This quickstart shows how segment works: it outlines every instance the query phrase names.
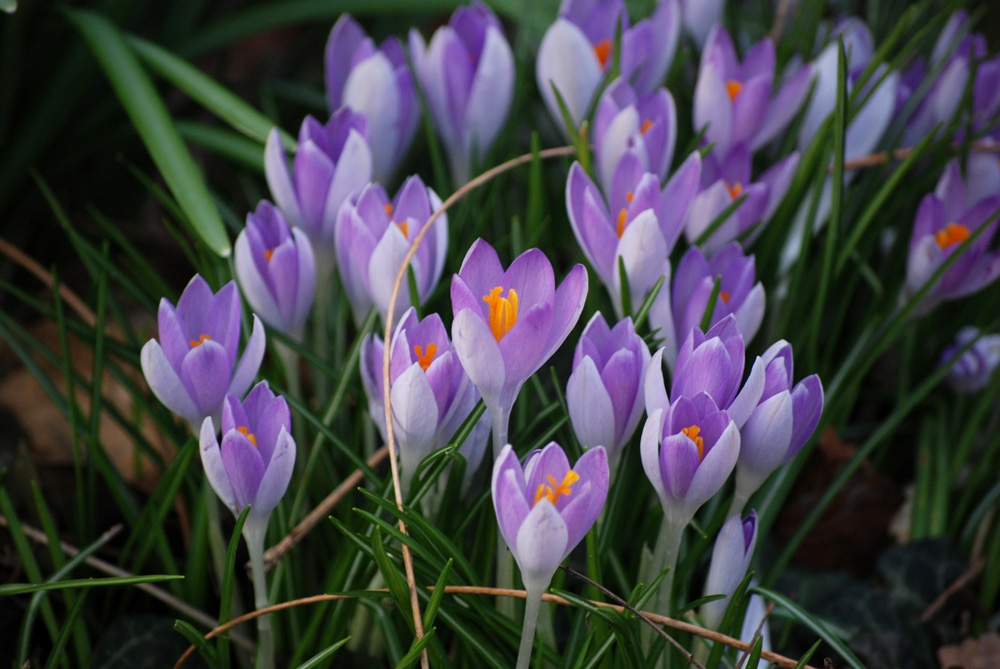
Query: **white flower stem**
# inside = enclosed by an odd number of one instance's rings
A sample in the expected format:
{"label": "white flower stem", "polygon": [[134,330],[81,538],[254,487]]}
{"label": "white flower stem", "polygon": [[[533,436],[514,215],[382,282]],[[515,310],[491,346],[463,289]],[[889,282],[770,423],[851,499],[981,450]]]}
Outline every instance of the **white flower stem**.
{"label": "white flower stem", "polygon": [[297,353],[284,343],[280,341],[274,340],[275,352],[280,359],[284,368],[287,389],[289,394],[297,400],[302,400],[302,394],[300,377],[299,372],[299,357]]}
{"label": "white flower stem", "polygon": [[[654,611],[659,614],[669,616],[671,612],[672,589],[680,546],[684,530],[690,519],[677,519],[665,509],[665,514],[657,540],[652,558],[642,566],[641,581],[645,584],[649,584],[664,570],[669,569],[662,581],[656,595]],[[642,631],[643,649],[648,652],[656,637],[654,630],[645,625]],[[669,653],[665,650],[661,658],[660,666],[667,667],[669,663]]]}
{"label": "white flower stem", "polygon": [[[514,562],[512,553],[508,549],[498,525],[497,536],[497,564],[496,583],[497,587],[503,589],[512,589],[514,584]],[[509,411],[505,411],[498,407],[492,407],[488,406],[492,423],[494,461],[498,456],[503,448],[507,443],[509,416]],[[515,613],[515,603],[512,598],[500,596],[497,600],[497,611],[513,619]]]}
{"label": "white flower stem", "polygon": [[[249,517],[244,526],[243,534],[247,544],[250,558],[256,609],[261,609],[268,606],[269,602],[263,556],[267,519]],[[274,669],[274,645],[271,625],[270,614],[257,616],[258,636],[258,645],[255,665],[256,669]]]}
{"label": "white flower stem", "polygon": [[526,584],[526,601],[522,632],[517,661],[516,669],[528,669],[530,661],[536,627],[544,588],[540,588],[532,584]]}
{"label": "white flower stem", "polygon": [[[327,329],[332,298],[332,282],[335,265],[335,260],[332,248],[323,248],[316,244],[314,251],[316,258],[316,286],[315,303],[313,313],[313,349],[322,360],[329,362],[330,346],[330,337]],[[326,398],[328,381],[325,375],[321,373],[312,374],[315,397]]]}

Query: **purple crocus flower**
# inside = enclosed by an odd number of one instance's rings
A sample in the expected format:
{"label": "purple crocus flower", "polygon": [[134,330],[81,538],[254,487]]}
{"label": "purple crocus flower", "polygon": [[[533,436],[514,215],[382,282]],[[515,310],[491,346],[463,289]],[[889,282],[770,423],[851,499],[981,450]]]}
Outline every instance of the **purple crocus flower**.
{"label": "purple crocus flower", "polygon": [[633,306],[637,306],[661,276],[670,274],[669,254],[680,235],[689,206],[697,192],[701,161],[697,152],[693,153],[662,189],[656,174],[644,173],[639,158],[629,151],[622,157],[616,170],[609,197],[610,211],[598,187],[592,182],[580,165],[576,163],[571,167],[566,190],[567,208],[572,228],[585,255],[607,288],[618,317],[623,317],[620,259],[624,264]]}
{"label": "purple crocus flower", "polygon": [[649,311],[650,323],[664,339],[664,358],[672,370],[676,361],[679,343],[685,340],[692,328],[700,327],[717,279],[721,285],[707,326],[712,327],[730,314],[734,315],[739,329],[745,340],[752,340],[762,323],[765,306],[764,288],[758,280],[755,284],[755,256],[746,256],[738,243],[733,242],[724,246],[708,261],[697,246],[690,247],[678,264],[673,280],[673,291],[661,290]]}
{"label": "purple crocus flower", "polygon": [[744,236],[742,240],[744,247],[749,246],[761,232],[784,198],[798,165],[799,157],[797,151],[779,161],[753,181],[751,175],[751,151],[745,143],[735,144],[726,154],[717,154],[714,149],[704,158],[701,181],[703,190],[694,198],[685,229],[685,235],[692,244],[702,236],[719,216],[740,197],[745,198],[732,213],[714,231],[702,245],[704,252],[711,256],[729,242]]}
{"label": "purple crocus flower", "polygon": [[[985,389],[989,384],[995,370],[1000,364],[1000,334],[983,335],[977,328],[967,326],[960,329],[955,338],[955,342],[944,350],[941,356],[941,365],[951,363],[946,379],[950,387],[958,394],[972,394]],[[974,340],[973,344],[953,362],[957,352]]]}
{"label": "purple crocus flower", "polygon": [[416,29],[410,32],[410,48],[415,70],[424,92],[436,128],[448,152],[455,184],[464,184],[471,177],[471,171],[485,154],[501,129],[509,111],[513,96],[514,64],[513,56],[498,19],[488,7],[478,1],[469,6],[456,8],[447,26],[438,29],[427,47]]}
{"label": "purple crocus flower", "polygon": [[704,589],[704,596],[723,594],[727,598],[714,600],[703,604],[700,610],[702,624],[709,629],[717,630],[729,604],[729,597],[734,593],[747,572],[754,550],[757,537],[757,515],[753,509],[747,516],[741,519],[739,513],[729,517],[720,530],[716,540]]}
{"label": "purple crocus flower", "polygon": [[732,511],[740,512],[746,502],[770,474],[793,457],[811,437],[820,419],[824,403],[824,394],[821,381],[815,373],[794,384],[792,347],[788,342],[781,340],[769,347],[761,357],[765,379],[764,388],[757,405],[741,429],[741,448],[736,479],[736,490]]}
{"label": "purple crocus flower", "polygon": [[253,519],[265,528],[268,518],[285,493],[293,472],[297,446],[291,435],[291,415],[285,399],[274,394],[266,381],[261,381],[251,390],[243,403],[233,393],[226,396],[221,415],[222,441],[220,446],[212,419],[207,417],[202,424],[200,432],[201,459],[209,482],[227,507],[237,516],[250,504],[252,508],[247,524]]}
{"label": "purple crocus flower", "polygon": [[255,314],[253,318],[253,328],[242,357],[237,360],[241,332],[240,299],[235,282],[228,282],[216,295],[200,275],[195,275],[183,292],[176,308],[165,298],[161,299],[158,314],[159,341],[151,339],[142,347],[140,359],[143,373],[152,391],[163,404],[186,420],[195,432],[206,417],[219,417],[227,393],[242,395],[250,386],[258,370],[264,354],[265,344],[264,328]]}
{"label": "purple crocus flower", "polygon": [[673,156],[676,139],[676,111],[672,95],[663,87],[640,97],[626,80],[620,78],[611,84],[602,96],[595,115],[593,139],[597,170],[605,193],[611,190],[616,169],[625,153],[630,151],[638,158],[644,172],[652,172],[662,181],[666,178]]}
{"label": "purple crocus flower", "polygon": [[651,356],[644,341],[636,332],[631,318],[626,318],[610,329],[601,312],[596,312],[586,326],[575,351],[572,372],[567,383],[566,398],[571,423],[579,441],[586,447],[601,445],[607,449],[611,472],[615,471],[622,449],[634,433],[644,410],[643,378]]}
{"label": "purple crocus flower", "polygon": [[1000,251],[990,251],[990,243],[997,225],[994,215],[1000,204],[1000,197],[992,196],[971,203],[956,158],[947,165],[934,192],[924,197],[919,206],[909,246],[906,282],[902,296],[907,299],[921,289],[931,278],[945,260],[959,248],[963,242],[989,221],[987,229],[981,233],[924,296],[916,311],[925,313],[941,302],[956,299],[977,292],[1000,276]]}
{"label": "purple crocus flower", "polygon": [[561,113],[553,87],[559,91],[577,128],[584,118],[611,62],[615,33],[620,22],[622,32],[620,70],[622,79],[634,82],[636,91],[640,94],[651,92],[662,84],[674,56],[680,28],[680,8],[677,0],[662,0],[652,16],[630,27],[628,13],[622,0],[563,0],[557,20],[547,31],[541,42],[536,63],[536,75],[539,89],[551,115],[564,130]]}
{"label": "purple crocus flower", "polygon": [[291,224],[302,228],[319,251],[332,248],[337,211],[348,195],[368,183],[372,174],[372,157],[368,142],[368,123],[365,117],[345,107],[335,112],[325,126],[309,115],[302,123],[294,165],[291,172],[276,128],[272,130],[266,143],[264,163],[267,180],[274,200]]}
{"label": "purple crocus flower", "polygon": [[[407,491],[420,462],[433,451],[446,445],[476,405],[481,395],[465,373],[454,352],[441,319],[436,313],[419,320],[415,309],[410,307],[401,318],[393,334],[390,356],[390,397],[401,468],[401,486]],[[362,343],[360,371],[369,404],[369,413],[386,439],[383,374],[384,343],[376,334]],[[467,461],[466,481],[470,480],[482,460],[490,427],[488,415],[484,415],[459,451]]]}
{"label": "purple crocus flower", "polygon": [[765,38],[750,48],[742,62],[738,59],[735,48],[727,31],[717,24],[711,31],[702,54],[695,94],[693,118],[696,132],[705,127],[704,142],[715,144],[713,151],[725,156],[736,144],[746,143],[752,152],[766,144],[785,128],[798,111],[806,96],[812,71],[811,65],[802,66],[788,78],[772,98],[772,85],[775,75],[775,47],[770,38]]}
{"label": "purple crocus flower", "polygon": [[260,201],[256,211],[247,215],[247,226],[238,236],[235,246],[235,271],[248,304],[267,324],[289,335],[297,341],[301,341],[305,323],[312,305],[316,284],[316,269],[312,246],[302,229],[290,229],[280,210],[267,201]]}
{"label": "purple crocus flower", "polygon": [[[351,195],[339,211],[336,228],[336,251],[340,274],[357,322],[361,324],[373,304],[385,321],[394,282],[405,255],[424,224],[442,203],[438,196],[416,176],[410,176],[391,202],[381,185],[374,183]],[[418,297],[422,302],[431,294],[441,276],[447,251],[448,235],[448,217],[443,214],[437,218],[423,243],[419,246],[410,266],[416,279]],[[398,319],[411,304],[408,284],[404,283],[395,303],[394,319]]]}
{"label": "purple crocus flower", "polygon": [[744,340],[735,317],[730,314],[703,334],[699,327],[691,328],[678,353],[669,397],[665,388],[662,366],[664,349],[660,349],[653,355],[645,376],[644,387],[647,414],[652,415],[655,410],[666,411],[671,405],[670,396],[675,401],[682,396],[691,397],[703,392],[710,396],[718,408],[725,409],[738,428],[742,427],[759,401],[765,385],[765,368],[762,359],[757,359],[746,382],[740,388],[745,364]]}
{"label": "purple crocus flower", "polygon": [[367,117],[372,157],[372,170],[375,180],[384,182],[391,177],[400,160],[406,153],[420,120],[420,111],[412,79],[401,44],[396,37],[388,37],[377,50],[374,43],[352,17],[345,13],[338,20],[332,29],[326,45],[325,58],[326,90],[329,109],[333,112],[345,106]]}
{"label": "purple crocus flower", "polygon": [[512,447],[508,444],[501,450],[493,468],[492,495],[500,531],[521,571],[522,579],[529,591],[540,591],[546,588],[559,565],[584,537],[599,515],[607,495],[609,472],[606,451],[599,446],[584,453],[572,469],[562,447],[551,441],[546,447],[529,455],[523,469]]}
{"label": "purple crocus flower", "polygon": [[454,350],[473,383],[479,388],[491,418],[496,456],[506,442],[510,411],[521,387],[560,346],[576,323],[584,305],[588,284],[586,268],[576,264],[557,289],[551,264],[539,249],[530,249],[519,255],[505,272],[493,247],[480,238],[470,248],[458,273],[452,278],[451,295],[454,316],[452,335]]}
{"label": "purple crocus flower", "polygon": [[682,15],[682,22],[685,29],[691,36],[699,48],[703,47],[713,26],[720,22],[725,0],[680,0]]}

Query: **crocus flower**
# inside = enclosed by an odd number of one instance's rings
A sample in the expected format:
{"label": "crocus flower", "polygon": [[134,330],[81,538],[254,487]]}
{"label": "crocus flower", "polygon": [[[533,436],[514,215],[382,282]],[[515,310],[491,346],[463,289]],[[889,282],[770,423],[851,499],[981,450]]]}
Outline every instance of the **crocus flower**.
{"label": "crocus flower", "polygon": [[412,80],[402,47],[396,37],[388,37],[377,50],[374,43],[352,17],[345,12],[335,24],[328,39],[325,52],[326,93],[330,111],[334,112],[344,106],[364,115],[368,121],[369,137],[371,148],[373,177],[378,181],[388,181],[410,144],[420,120],[420,111]]}
{"label": "crocus flower", "polygon": [[683,27],[691,36],[699,48],[703,47],[713,26],[719,22],[722,16],[725,0],[680,0]]}
{"label": "crocus flower", "polygon": [[266,143],[264,164],[266,177],[274,200],[291,224],[302,228],[316,247],[331,248],[334,241],[334,228],[338,210],[349,194],[369,183],[372,173],[372,157],[368,142],[368,123],[365,117],[346,108],[340,108],[324,126],[311,116],[307,116],[300,129],[298,147],[291,172],[276,128],[272,130]]}
{"label": "crocus flower", "polygon": [[545,448],[530,454],[523,470],[511,446],[506,444],[495,462],[492,479],[492,496],[501,534],[519,566],[527,594],[522,636],[516,669],[528,668],[541,597],[560,564],[584,537],[597,518],[606,499],[609,477],[606,453],[601,447],[588,450],[571,469],[563,448],[551,441]]}
{"label": "crocus flower", "polygon": [[[336,227],[336,251],[340,274],[357,322],[361,323],[372,306],[386,319],[393,285],[404,258],[415,238],[434,210],[441,206],[441,201],[433,191],[425,186],[417,175],[406,180],[391,202],[381,185],[374,183],[351,195],[340,209]],[[438,217],[410,263],[416,282],[419,301],[426,300],[439,281],[447,252],[448,232],[447,216],[443,214]],[[411,304],[408,282],[404,280],[395,304],[394,319],[398,319]]]}
{"label": "crocus flower", "polygon": [[[995,370],[1000,364],[1000,334],[983,335],[977,328],[966,326],[957,333],[954,344],[947,347],[941,355],[941,365],[951,363],[946,379],[952,389],[958,394],[971,394],[985,389],[989,384]],[[975,340],[974,344],[952,362],[958,351]]]}
{"label": "crocus flower", "polygon": [[635,330],[631,318],[626,318],[610,329],[601,312],[596,312],[586,326],[575,351],[572,372],[567,383],[566,398],[571,423],[579,441],[586,447],[603,446],[608,450],[611,472],[615,470],[622,449],[634,433],[644,409],[643,378],[650,359],[648,347]]}
{"label": "crocus flower", "polygon": [[448,152],[455,184],[464,184],[470,178],[472,168],[482,159],[502,127],[512,102],[514,73],[513,56],[498,19],[485,5],[478,1],[469,6],[456,9],[447,25],[437,30],[428,47],[415,29],[410,31],[410,48],[415,70],[424,92],[436,128]]}
{"label": "crocus flower", "polygon": [[664,359],[672,370],[675,364],[679,343],[684,341],[693,328],[700,327],[717,280],[720,286],[707,327],[713,326],[731,314],[735,316],[738,327],[745,340],[752,340],[762,323],[765,305],[765,294],[762,284],[755,280],[755,256],[746,256],[738,243],[733,242],[724,246],[708,261],[697,246],[690,247],[678,264],[673,280],[673,291],[661,290],[649,310],[650,325],[663,337]]}
{"label": "crocus flower", "polygon": [[934,192],[924,197],[919,206],[909,246],[906,282],[902,296],[907,299],[921,289],[932,277],[941,265],[973,234],[989,221],[987,229],[980,234],[923,297],[916,310],[923,314],[941,302],[956,299],[977,292],[1000,276],[1000,251],[990,251],[990,243],[997,225],[994,215],[1000,204],[1000,196],[987,197],[975,202],[970,202],[956,159],[946,166]]}
{"label": "crocus flower", "polygon": [[[767,617],[768,613],[768,607],[763,597],[753,593],[749,598],[747,608],[739,637],[741,641],[749,645],[755,644],[758,634],[762,641],[762,650],[771,651],[772,647]],[[762,659],[758,665],[758,669],[769,669],[774,665]],[[750,587],[756,587],[755,579],[750,580]]]}
{"label": "crocus flower", "polygon": [[656,174],[645,173],[637,156],[627,152],[619,162],[607,202],[579,164],[572,165],[567,183],[566,196],[567,208],[572,228],[585,255],[609,291],[612,302],[619,317],[625,316],[622,301],[620,262],[624,263],[633,307],[637,307],[660,277],[670,273],[669,254],[680,235],[689,206],[697,192],[701,163],[699,155],[695,151],[661,190]]}
{"label": "crocus flower", "polygon": [[676,139],[676,111],[672,95],[663,87],[640,97],[626,80],[620,78],[611,84],[602,96],[595,115],[593,136],[594,150],[598,172],[604,192],[611,190],[616,169],[623,155],[630,151],[638,158],[644,172],[654,173],[661,182],[666,178],[673,156]]}
{"label": "crocus flower", "polygon": [[812,71],[808,64],[797,69],[772,96],[772,85],[775,75],[775,47],[770,38],[765,38],[749,49],[742,63],[738,58],[730,36],[722,26],[716,25],[710,33],[702,55],[695,92],[693,118],[696,132],[705,127],[704,142],[715,144],[713,151],[725,156],[735,144],[746,143],[752,152],[766,144],[785,128],[798,111],[806,96]]}
{"label": "crocus flower", "polygon": [[227,393],[242,395],[250,386],[259,368],[265,350],[265,334],[259,319],[254,314],[252,331],[242,357],[238,356],[241,329],[240,298],[235,282],[228,283],[215,294],[201,276],[197,274],[186,287],[176,307],[165,298],[161,299],[158,314],[159,341],[151,339],[142,347],[140,359],[144,375],[152,391],[163,404],[186,420],[195,432],[206,417],[219,417]]}
{"label": "crocus flower", "polygon": [[714,149],[704,159],[701,180],[703,190],[694,199],[685,228],[685,236],[693,244],[706,232],[723,212],[741,197],[742,201],[700,246],[707,255],[712,256],[727,243],[742,237],[744,247],[749,246],[761,232],[782,201],[798,165],[799,157],[797,151],[779,161],[753,181],[751,174],[751,153],[748,145],[740,143],[732,147],[727,154],[717,154]]}
{"label": "crocus flower", "polygon": [[539,249],[530,249],[519,255],[505,272],[494,248],[479,238],[470,248],[458,273],[452,278],[451,295],[454,318],[452,329],[453,347],[467,374],[480,391],[491,418],[496,456],[506,442],[509,415],[521,386],[558,349],[578,320],[586,298],[588,282],[585,268],[577,263],[557,289],[551,264]]}
{"label": "crocus flower", "polygon": [[742,520],[738,513],[730,516],[719,531],[713,551],[709,570],[704,589],[704,596],[724,594],[727,598],[714,600],[703,604],[700,610],[703,625],[710,629],[717,630],[729,604],[729,597],[733,595],[748,570],[754,550],[757,537],[757,515],[752,509],[749,514]]}
{"label": "crocus flower", "polygon": [[[403,490],[407,490],[420,462],[433,451],[447,445],[478,402],[480,395],[465,373],[453,351],[445,328],[438,314],[431,314],[419,321],[415,309],[410,307],[399,321],[392,338],[390,357],[390,398],[401,469],[401,483]],[[384,343],[377,335],[373,335],[362,343],[360,370],[372,418],[386,439],[383,374]],[[466,481],[470,480],[481,462],[489,433],[489,415],[484,415],[458,452],[467,460]]]}
{"label": "crocus flower", "polygon": [[736,479],[736,489],[732,512],[740,512],[746,502],[772,472],[792,458],[811,437],[820,419],[824,402],[823,388],[819,376],[812,374],[794,385],[792,347],[788,342],[781,340],[769,347],[761,357],[765,378],[764,388],[758,403],[741,429],[741,447]]}
{"label": "crocus flower", "polygon": [[237,238],[235,246],[235,271],[248,304],[267,324],[301,342],[305,322],[312,305],[316,285],[316,269],[312,246],[302,229],[290,229],[281,211],[268,201],[261,201],[255,212],[248,214],[246,227]]}
{"label": "crocus flower", "polygon": [[536,65],[536,75],[539,89],[550,113],[559,127],[565,129],[553,86],[558,90],[566,105],[574,125],[578,127],[586,115],[613,56],[612,51],[616,30],[621,25],[622,35],[621,42],[620,73],[623,80],[634,80],[638,94],[651,92],[662,84],[673,58],[680,29],[680,9],[678,0],[662,0],[652,16],[630,27],[627,11],[622,0],[563,0],[557,20],[546,32],[540,45]]}

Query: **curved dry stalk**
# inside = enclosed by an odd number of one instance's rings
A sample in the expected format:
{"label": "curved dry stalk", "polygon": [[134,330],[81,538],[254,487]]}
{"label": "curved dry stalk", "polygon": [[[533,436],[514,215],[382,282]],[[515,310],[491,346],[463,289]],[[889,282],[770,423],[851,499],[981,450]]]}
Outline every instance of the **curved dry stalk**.
{"label": "curved dry stalk", "polygon": [[[0,236],[0,252],[8,257],[38,279],[51,290],[54,288],[55,282],[51,272],[47,270],[39,263],[5,239]],[[97,319],[95,315],[81,298],[64,284],[60,282],[58,293],[63,300],[88,326],[95,327],[97,323]]]}
{"label": "curved dry stalk", "polygon": [[[867,168],[883,164],[895,160],[903,160],[913,152],[914,147],[905,147],[891,151],[879,152],[866,155],[844,162],[844,170]],[[980,142],[974,142],[968,146],[969,150],[982,153],[1000,153],[1000,144]],[[951,148],[960,148],[962,144],[954,143]],[[832,165],[828,170],[833,171]]]}
{"label": "curved dry stalk", "polygon": [[[385,414],[386,436],[396,506],[401,512],[403,508],[392,417],[390,385],[390,357],[393,326],[393,315],[399,292],[408,267],[420,244],[435,221],[462,197],[500,174],[534,159],[535,154],[528,153],[509,160],[479,175],[454,192],[428,219],[414,238],[402,262],[394,282],[388,305],[384,334],[384,346],[382,366],[383,378],[383,398]],[[416,639],[420,640],[424,633],[411,554],[407,543],[402,543],[402,555],[409,591]],[[540,159],[574,155],[574,147],[560,147],[542,151],[537,154]],[[430,669],[425,649],[421,654],[422,669]],[[401,533],[407,534],[405,522],[399,517],[398,524]]]}
{"label": "curved dry stalk", "polygon": [[[736,649],[746,653],[751,650],[751,646],[739,639],[690,623],[647,611],[637,611],[642,617],[654,623],[692,634]],[[257,616],[309,604],[358,598],[358,595],[335,594],[322,594],[284,602],[250,612],[215,628],[205,635],[206,640],[212,638],[238,625],[251,620]],[[445,593],[455,595],[478,595],[496,597],[526,598],[526,591],[522,590],[472,586],[445,586]],[[797,660],[763,649],[761,659],[792,669],[798,666]],[[542,595],[543,601],[565,606],[576,606],[576,604],[557,595],[546,593]],[[589,604],[601,608],[609,608],[619,612],[625,611],[627,607],[610,603],[587,600]],[[195,650],[195,646],[190,646],[174,665],[174,669],[178,669]],[[376,589],[368,592],[388,594],[388,589]],[[805,665],[803,669],[817,669],[809,665]],[[433,592],[435,588],[429,585],[426,590]]]}

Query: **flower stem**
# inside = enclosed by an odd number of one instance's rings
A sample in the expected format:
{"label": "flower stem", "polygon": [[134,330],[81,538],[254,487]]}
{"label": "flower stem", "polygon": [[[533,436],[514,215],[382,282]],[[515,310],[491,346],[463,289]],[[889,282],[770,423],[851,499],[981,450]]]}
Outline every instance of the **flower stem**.
{"label": "flower stem", "polygon": [[[508,549],[504,538],[498,526],[497,533],[496,586],[502,589],[512,589],[514,584],[514,566],[513,555]],[[491,412],[493,439],[493,454],[495,459],[506,444],[507,440],[509,413],[498,410]],[[497,597],[497,611],[512,619],[515,614],[514,599],[507,597]]]}
{"label": "flower stem", "polygon": [[[250,558],[256,609],[266,608],[269,604],[263,556],[267,521],[266,517],[262,522],[252,522],[259,519],[249,519],[244,527],[244,537],[247,543]],[[270,618],[270,614],[257,616],[258,634],[258,645],[255,665],[256,669],[274,669],[274,645]]]}
{"label": "flower stem", "polygon": [[528,669],[530,661],[536,627],[544,588],[538,588],[533,585],[526,584],[526,604],[516,669]]}
{"label": "flower stem", "polygon": [[[690,519],[677,519],[666,510],[652,558],[643,565],[641,579],[644,584],[649,584],[665,570],[669,569],[658,589],[654,611],[660,614],[669,616],[671,612],[672,588],[679,551],[684,530]],[[643,649],[648,652],[656,637],[652,629],[644,627],[642,631]],[[661,667],[669,666],[669,652],[665,651],[661,657]]]}
{"label": "flower stem", "polygon": [[298,354],[283,342],[275,340],[274,343],[276,354],[280,359],[284,368],[287,388],[290,395],[297,400],[302,400],[302,394],[300,377],[299,372],[299,358]]}

